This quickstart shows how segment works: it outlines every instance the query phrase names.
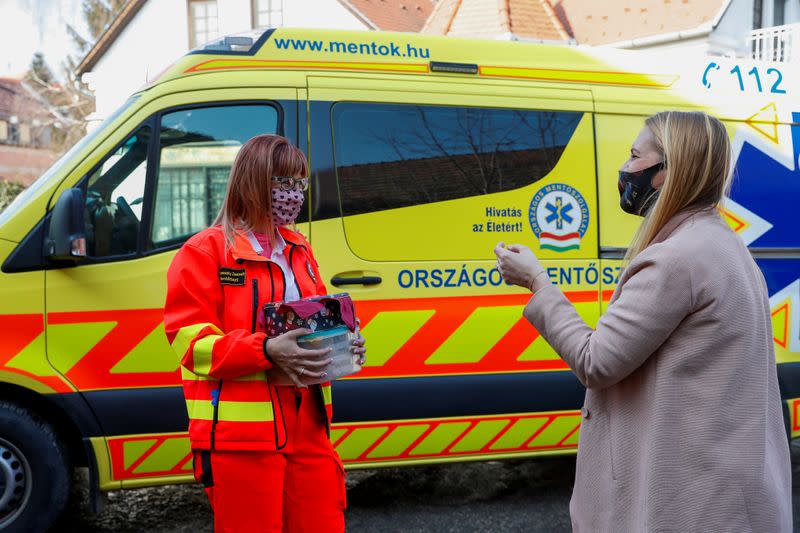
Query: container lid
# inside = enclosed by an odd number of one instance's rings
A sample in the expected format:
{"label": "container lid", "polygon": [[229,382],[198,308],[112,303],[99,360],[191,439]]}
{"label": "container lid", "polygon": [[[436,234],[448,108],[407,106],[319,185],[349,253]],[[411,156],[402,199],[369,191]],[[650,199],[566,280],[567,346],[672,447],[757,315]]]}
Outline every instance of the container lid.
{"label": "container lid", "polygon": [[350,330],[344,326],[341,326],[334,328],[320,331],[310,334],[299,337],[298,340],[308,340],[324,338],[337,336],[349,333]]}

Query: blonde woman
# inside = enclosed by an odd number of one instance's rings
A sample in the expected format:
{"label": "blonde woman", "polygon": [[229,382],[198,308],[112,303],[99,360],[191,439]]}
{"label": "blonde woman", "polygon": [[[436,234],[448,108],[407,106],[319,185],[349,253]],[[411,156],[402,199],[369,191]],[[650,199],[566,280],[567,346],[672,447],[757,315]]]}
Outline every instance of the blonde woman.
{"label": "blonde woman", "polygon": [[594,329],[585,323],[559,289],[550,280],[531,250],[523,246],[496,247],[499,267],[506,280],[535,293],[523,313],[587,387],[579,445],[575,486],[570,507],[574,531],[629,532],[662,531],[689,532],[788,532],[792,530],[791,465],[782,415],[772,336],[769,303],[764,278],[743,243],[722,220],[716,207],[723,197],[730,168],[731,148],[723,123],[703,113],[663,112],[649,118],[632,146],[630,158],[620,170],[621,207],[645,218],[628,250],[625,268],[609,307]]}

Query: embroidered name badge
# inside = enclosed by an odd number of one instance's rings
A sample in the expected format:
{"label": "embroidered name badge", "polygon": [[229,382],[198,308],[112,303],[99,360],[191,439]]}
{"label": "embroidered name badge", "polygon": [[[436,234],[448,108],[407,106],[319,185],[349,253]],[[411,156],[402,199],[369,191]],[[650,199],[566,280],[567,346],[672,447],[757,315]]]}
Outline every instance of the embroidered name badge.
{"label": "embroidered name badge", "polygon": [[245,269],[220,268],[218,272],[220,284],[222,285],[243,286],[245,285]]}

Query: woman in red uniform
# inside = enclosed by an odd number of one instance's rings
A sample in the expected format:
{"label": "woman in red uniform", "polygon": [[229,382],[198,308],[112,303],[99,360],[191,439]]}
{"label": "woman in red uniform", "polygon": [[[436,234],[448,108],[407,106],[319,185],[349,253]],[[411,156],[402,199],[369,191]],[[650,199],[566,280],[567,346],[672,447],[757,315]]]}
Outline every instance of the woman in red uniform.
{"label": "woman in red uniform", "polygon": [[[297,337],[311,332],[299,329],[268,340],[258,329],[258,314],[264,304],[327,294],[308,241],[292,228],[308,185],[308,165],[303,153],[280,135],[260,135],[244,144],[233,163],[225,202],[214,225],[189,239],[176,255],[168,271],[168,288],[165,309],[165,327],[169,342],[181,361],[182,381],[186,400],[196,479],[203,483],[213,509],[216,532],[344,531],[345,496],[343,466],[330,441],[331,396],[329,384],[305,386],[306,382],[324,381],[328,352],[305,350],[298,346]],[[365,347],[361,335],[351,348],[364,362]]]}

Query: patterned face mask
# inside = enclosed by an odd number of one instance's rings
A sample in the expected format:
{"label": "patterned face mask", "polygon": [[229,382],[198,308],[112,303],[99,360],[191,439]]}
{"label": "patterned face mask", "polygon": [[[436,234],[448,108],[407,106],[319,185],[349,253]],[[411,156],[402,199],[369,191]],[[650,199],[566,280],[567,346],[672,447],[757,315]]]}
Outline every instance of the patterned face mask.
{"label": "patterned face mask", "polygon": [[277,228],[294,223],[298,216],[304,200],[303,192],[295,189],[288,191],[281,190],[280,188],[272,188],[272,219],[273,225]]}

